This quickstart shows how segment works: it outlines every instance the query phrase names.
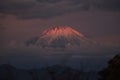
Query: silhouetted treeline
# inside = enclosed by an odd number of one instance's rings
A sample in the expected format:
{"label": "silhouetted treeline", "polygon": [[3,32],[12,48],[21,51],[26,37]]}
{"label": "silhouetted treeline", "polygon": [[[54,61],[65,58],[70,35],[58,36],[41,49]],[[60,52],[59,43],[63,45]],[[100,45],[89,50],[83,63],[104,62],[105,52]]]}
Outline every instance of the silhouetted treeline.
{"label": "silhouetted treeline", "polygon": [[56,65],[52,66],[39,69],[35,69],[27,70],[18,69],[12,66],[7,64],[4,64],[0,66],[0,80],[97,80],[96,73],[97,72],[84,72],[80,70],[74,69],[73,68],[61,65]]}
{"label": "silhouetted treeline", "polygon": [[120,54],[118,55],[117,55],[112,59],[108,62],[108,64],[107,68],[106,68],[99,72],[100,78],[99,76],[99,80],[120,80]]}

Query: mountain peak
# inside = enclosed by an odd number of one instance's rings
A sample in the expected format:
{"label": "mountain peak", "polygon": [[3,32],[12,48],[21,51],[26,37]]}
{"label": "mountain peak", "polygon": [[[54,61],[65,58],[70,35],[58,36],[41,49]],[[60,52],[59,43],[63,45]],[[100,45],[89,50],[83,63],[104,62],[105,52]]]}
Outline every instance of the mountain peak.
{"label": "mountain peak", "polygon": [[83,35],[77,31],[68,26],[59,26],[55,27],[52,27],[48,29],[43,31],[42,33],[43,37],[48,36],[53,36],[51,37],[55,36],[54,37],[62,36],[68,38],[72,36],[72,35],[81,36],[79,37],[84,37],[84,35]]}
{"label": "mountain peak", "polygon": [[57,47],[64,48],[68,45],[75,45],[80,46],[80,44],[84,42],[85,44],[90,43],[87,41],[89,41],[83,34],[74,29],[69,26],[54,26],[56,27],[52,27],[45,30],[41,33],[41,35],[36,37],[32,39],[27,42],[28,46],[30,44],[37,45],[43,47],[51,47],[55,48]]}

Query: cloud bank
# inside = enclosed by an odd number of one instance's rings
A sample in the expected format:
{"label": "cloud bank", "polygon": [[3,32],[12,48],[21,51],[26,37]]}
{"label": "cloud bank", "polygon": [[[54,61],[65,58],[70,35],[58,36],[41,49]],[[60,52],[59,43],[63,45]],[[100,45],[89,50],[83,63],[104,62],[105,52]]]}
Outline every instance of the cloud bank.
{"label": "cloud bank", "polygon": [[69,13],[78,11],[89,10],[93,9],[96,10],[115,10],[119,11],[120,9],[120,1],[118,0],[88,0],[90,1],[86,0],[2,0],[0,4],[0,13],[16,15],[18,18],[25,19],[37,18],[48,19],[53,17],[58,16]]}

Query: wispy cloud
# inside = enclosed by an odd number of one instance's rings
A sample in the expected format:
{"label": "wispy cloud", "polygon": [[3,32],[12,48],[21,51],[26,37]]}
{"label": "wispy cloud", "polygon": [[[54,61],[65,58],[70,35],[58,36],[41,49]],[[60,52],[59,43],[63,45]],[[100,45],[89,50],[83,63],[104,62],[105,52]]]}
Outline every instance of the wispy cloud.
{"label": "wispy cloud", "polygon": [[0,4],[0,11],[1,13],[12,14],[18,16],[18,18],[26,19],[33,18],[39,18],[46,19],[51,18],[53,17],[62,15],[67,13],[79,11],[84,10],[91,10],[89,9],[94,8],[95,10],[99,9],[104,10],[120,10],[120,1],[118,0],[90,0],[91,1],[85,0],[2,0]]}

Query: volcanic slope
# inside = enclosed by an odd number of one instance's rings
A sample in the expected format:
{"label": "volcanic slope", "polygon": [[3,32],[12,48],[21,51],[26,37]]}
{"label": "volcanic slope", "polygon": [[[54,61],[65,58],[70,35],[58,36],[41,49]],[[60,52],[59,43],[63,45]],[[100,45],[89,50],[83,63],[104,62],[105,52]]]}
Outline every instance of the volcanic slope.
{"label": "volcanic slope", "polygon": [[43,47],[50,47],[55,48],[59,47],[60,48],[64,48],[68,46],[74,46],[89,45],[94,44],[95,42],[87,38],[81,33],[77,31],[69,26],[59,26],[55,27],[52,27],[43,31],[39,36],[29,39],[26,43],[28,46],[31,45],[35,45]]}

